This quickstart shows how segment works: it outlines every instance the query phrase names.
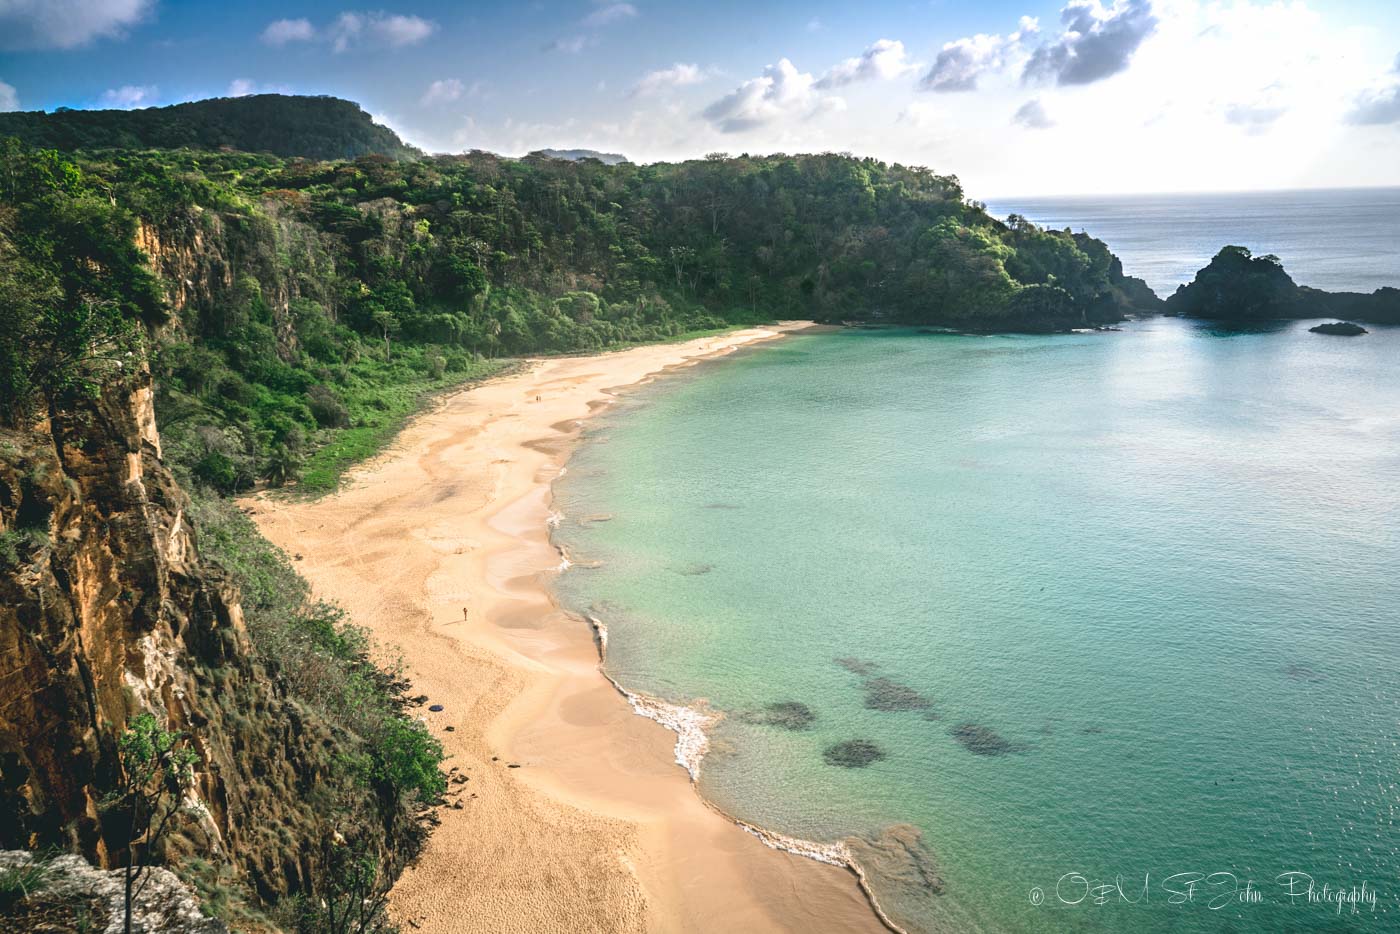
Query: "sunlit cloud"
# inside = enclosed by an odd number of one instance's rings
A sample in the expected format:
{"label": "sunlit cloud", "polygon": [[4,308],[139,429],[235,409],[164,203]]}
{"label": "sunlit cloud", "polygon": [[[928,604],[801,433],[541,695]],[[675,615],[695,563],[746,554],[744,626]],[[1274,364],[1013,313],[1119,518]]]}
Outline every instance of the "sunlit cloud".
{"label": "sunlit cloud", "polygon": [[437,24],[418,16],[380,13],[343,12],[329,29],[329,36],[335,53],[344,52],[364,42],[369,42],[394,48],[399,48],[423,42],[437,30]]}
{"label": "sunlit cloud", "polygon": [[310,21],[304,18],[296,19],[280,19],[268,24],[261,34],[261,41],[276,48],[291,42],[312,41],[316,36],[316,32]]}
{"label": "sunlit cloud", "polygon": [[101,97],[101,102],[109,107],[121,109],[133,109],[152,105],[155,101],[159,89],[152,85],[125,85],[120,87],[106,90]]}
{"label": "sunlit cloud", "polygon": [[712,73],[696,64],[676,63],[672,67],[652,71],[643,76],[631,89],[630,96],[643,97],[655,94],[665,90],[699,84],[710,78]]}
{"label": "sunlit cloud", "polygon": [[789,118],[809,118],[819,113],[845,110],[843,98],[820,94],[816,89],[816,79],[809,73],[800,72],[788,59],[783,58],[775,65],[766,66],[762,75],[744,82],[732,92],[716,101],[702,111],[702,116],[723,133],[736,133],[759,128]]}
{"label": "sunlit cloud", "polygon": [[873,80],[887,80],[902,76],[919,67],[907,61],[905,45],[899,40],[881,39],[871,45],[859,56],[846,59],[830,69],[816,84],[817,89],[836,88],[862,81]]}

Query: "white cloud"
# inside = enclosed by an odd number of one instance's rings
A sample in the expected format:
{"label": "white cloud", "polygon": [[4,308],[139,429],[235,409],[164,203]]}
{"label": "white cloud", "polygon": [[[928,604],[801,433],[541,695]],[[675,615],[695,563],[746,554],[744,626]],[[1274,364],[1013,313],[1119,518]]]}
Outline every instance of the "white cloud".
{"label": "white cloud", "polygon": [[272,85],[259,83],[251,79],[243,78],[237,78],[230,82],[225,97],[240,97],[258,94],[292,94],[293,90],[290,86],[283,84]]}
{"label": "white cloud", "polygon": [[392,47],[399,47],[423,41],[435,30],[434,24],[415,16],[387,15],[383,13],[360,13],[347,11],[342,13],[330,28],[329,33],[334,51],[338,53],[344,52],[368,39],[375,39]]}
{"label": "white cloud", "polygon": [[0,112],[10,112],[20,110],[19,98],[16,89],[11,85],[0,80]]}
{"label": "white cloud", "polygon": [[0,48],[13,50],[54,48],[67,49],[82,46],[100,38],[122,38],[129,28],[146,19],[155,9],[155,0],[0,0]]}
{"label": "white cloud", "polygon": [[596,37],[581,35],[566,37],[561,37],[544,46],[544,51],[558,51],[576,55],[588,46],[596,43]]}
{"label": "white cloud", "polygon": [[322,31],[318,32],[307,19],[279,20],[269,25],[263,34],[263,41],[272,45],[282,45],[292,41],[308,41],[319,38],[329,41],[334,51],[340,54],[365,44],[391,48],[400,48],[421,43],[431,36],[438,28],[437,23],[418,16],[371,12],[344,11]]}
{"label": "white cloud", "polygon": [[381,13],[370,14],[369,23],[369,30],[385,43],[396,48],[421,43],[436,31],[438,24],[414,15],[385,15]]}
{"label": "white cloud", "polygon": [[598,30],[616,22],[638,16],[637,8],[630,3],[595,0],[595,10],[578,22],[588,32],[559,38],[544,45],[542,50],[577,54],[586,48],[599,42]]}
{"label": "white cloud", "polygon": [[1279,119],[1286,111],[1284,107],[1235,103],[1227,106],[1225,110],[1225,119],[1229,124],[1245,127],[1254,131],[1259,131],[1271,125]]}
{"label": "white cloud", "polygon": [[456,101],[460,99],[466,91],[464,83],[457,79],[433,80],[419,101],[422,106],[433,106]]}
{"label": "white cloud", "polygon": [[824,25],[820,19],[813,18],[805,25],[808,32],[816,32],[821,31],[824,27]]}
{"label": "white cloud", "polygon": [[1011,119],[1014,124],[1030,129],[1044,129],[1054,126],[1054,122],[1048,115],[1038,98],[1025,102],[1015,113]]}
{"label": "white cloud", "polygon": [[1004,66],[1008,54],[1014,46],[1017,35],[1009,38],[998,35],[979,34],[946,43],[940,51],[933,65],[921,80],[920,87],[925,90],[939,92],[969,91],[976,89],[978,80],[983,74],[1000,70]]}
{"label": "white cloud", "polygon": [[708,79],[712,73],[695,64],[676,63],[672,67],[653,71],[646,74],[635,84],[630,92],[631,96],[647,96],[666,89],[698,84]]}
{"label": "white cloud", "polygon": [[630,3],[622,2],[618,3],[602,3],[591,13],[582,20],[582,25],[591,28],[595,28],[607,25],[620,20],[637,16],[638,10]]}
{"label": "white cloud", "polygon": [[880,39],[868,47],[860,56],[846,59],[834,66],[816,83],[816,87],[824,89],[835,88],[866,80],[886,80],[900,77],[916,67],[907,60],[905,47],[900,40]]}
{"label": "white cloud", "polygon": [[299,18],[297,19],[280,19],[272,22],[264,29],[261,35],[261,41],[266,44],[280,47],[290,42],[301,41],[312,41],[316,35],[314,28],[308,19]]}
{"label": "white cloud", "polygon": [[1370,126],[1394,124],[1400,125],[1400,54],[1384,79],[1355,95],[1345,116],[1345,123],[1356,126]]}
{"label": "white cloud", "polygon": [[125,85],[118,88],[109,89],[103,93],[101,99],[103,103],[111,107],[121,109],[132,109],[152,105],[159,89],[151,85]]}
{"label": "white cloud", "polygon": [[1028,80],[1051,80],[1060,85],[1089,84],[1112,76],[1126,69],[1139,46],[1158,26],[1159,20],[1153,9],[1152,0],[1115,0],[1111,8],[1105,8],[1099,0],[1071,0],[1061,11],[1063,30],[1056,39],[1038,48],[1027,63],[1023,75]]}
{"label": "white cloud", "polygon": [[816,79],[809,73],[801,73],[788,59],[783,58],[775,65],[767,66],[762,75],[744,82],[732,92],[716,101],[702,111],[702,116],[722,132],[729,133],[748,131],[789,118],[807,118],[823,112],[845,110],[845,102],[841,98],[819,94],[815,89]]}
{"label": "white cloud", "polygon": [[897,116],[895,122],[899,124],[904,124],[922,130],[930,129],[948,123],[947,116],[942,110],[931,105],[924,101],[911,101]]}

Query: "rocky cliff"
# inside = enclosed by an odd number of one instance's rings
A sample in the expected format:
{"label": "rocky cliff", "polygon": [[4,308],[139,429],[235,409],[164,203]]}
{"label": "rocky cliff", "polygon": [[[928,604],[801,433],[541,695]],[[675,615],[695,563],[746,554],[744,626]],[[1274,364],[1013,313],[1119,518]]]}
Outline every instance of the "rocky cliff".
{"label": "rocky cliff", "polygon": [[187,515],[188,502],[162,461],[148,378],[142,377],[29,428],[0,433],[0,849],[57,846],[80,853],[102,868],[125,861],[125,823],[106,801],[118,780],[117,740],[130,717],[145,710],[190,735],[200,758],[188,819],[169,843],[168,859],[190,854],[232,865],[258,902],[271,903],[288,893],[315,891],[325,842],[353,829],[336,825],[348,811],[325,796],[361,794],[389,851],[413,835],[410,821],[371,787],[351,788],[329,775],[336,752],[354,743],[283,690],[277,671],[253,652],[237,592],[223,572],[200,557],[198,535]]}
{"label": "rocky cliff", "polygon": [[1169,314],[1232,321],[1244,321],[1333,317],[1385,324],[1400,324],[1400,290],[1382,287],[1371,293],[1328,292],[1296,284],[1276,255],[1255,256],[1248,248],[1228,245],[1219,251],[1209,265],[1198,271],[1191,283],[1182,285],[1166,301],[1166,310]]}

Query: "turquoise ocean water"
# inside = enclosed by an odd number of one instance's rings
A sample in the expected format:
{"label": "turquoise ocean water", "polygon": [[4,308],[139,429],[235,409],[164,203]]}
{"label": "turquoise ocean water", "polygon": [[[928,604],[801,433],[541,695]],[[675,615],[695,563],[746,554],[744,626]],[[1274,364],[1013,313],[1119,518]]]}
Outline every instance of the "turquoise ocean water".
{"label": "turquoise ocean water", "polygon": [[[1352,340],[1308,334],[1304,322],[1240,333],[1175,319],[1155,319],[1097,335],[974,337],[860,331],[799,335],[642,386],[593,422],[555,493],[564,518],[556,536],[582,564],[560,577],[560,599],[609,625],[609,672],[629,688],[723,712],[700,776],[701,791],[730,813],[791,835],[825,842],[855,836],[889,844],[868,854],[879,900],[908,928],[933,932],[1400,930],[1400,637],[1400,328]],[[855,768],[830,749],[859,740],[884,757]],[[1330,900],[1338,887],[1376,894],[1356,908]],[[916,846],[888,842],[899,825],[922,834]]]}

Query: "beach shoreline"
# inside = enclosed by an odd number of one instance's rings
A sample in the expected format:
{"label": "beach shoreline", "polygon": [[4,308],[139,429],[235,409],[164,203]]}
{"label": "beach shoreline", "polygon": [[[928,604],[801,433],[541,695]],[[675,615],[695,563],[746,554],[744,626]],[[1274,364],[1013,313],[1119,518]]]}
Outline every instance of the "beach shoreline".
{"label": "beach shoreline", "polygon": [[388,452],[352,472],[341,492],[311,502],[260,496],[245,501],[263,534],[293,555],[317,596],[337,601],[390,653],[400,653],[416,690],[445,709],[422,716],[448,753],[447,766],[463,777],[425,851],[394,887],[390,905],[394,921],[430,932],[539,931],[885,930],[852,870],[773,847],[776,836],[732,820],[704,801],[674,759],[676,735],[658,722],[633,713],[627,692],[604,676],[590,625],[557,606],[550,584],[561,557],[550,537],[553,484],[578,441],[582,422],[624,390],[662,374],[806,327],[798,322],[585,357],[548,358],[448,397],[410,422]]}

